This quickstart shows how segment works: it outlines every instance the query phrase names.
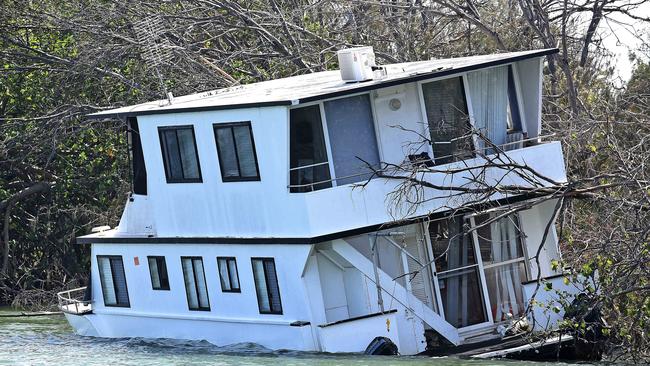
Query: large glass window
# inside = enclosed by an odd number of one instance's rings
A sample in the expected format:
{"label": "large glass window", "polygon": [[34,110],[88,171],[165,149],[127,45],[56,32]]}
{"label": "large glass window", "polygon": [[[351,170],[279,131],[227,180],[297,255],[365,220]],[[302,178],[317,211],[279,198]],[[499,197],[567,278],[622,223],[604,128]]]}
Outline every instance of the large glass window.
{"label": "large glass window", "polygon": [[201,182],[201,175],[197,149],[195,141],[194,130],[192,126],[176,126],[172,127],[159,127],[159,134],[167,182],[170,183],[184,183]]}
{"label": "large glass window", "polygon": [[514,214],[495,220],[494,215],[486,215],[475,217],[475,224],[478,228],[477,233],[480,251],[483,262],[493,318],[495,322],[508,320],[508,314],[515,316],[522,315],[525,309],[521,283],[527,280],[526,269],[526,263],[518,217]]}
{"label": "large glass window", "polygon": [[147,256],[152,286],[153,290],[170,290],[169,284],[168,275],[166,266],[165,257],[161,256]]}
{"label": "large glass window", "polygon": [[104,303],[105,306],[129,307],[130,305],[125,273],[121,256],[97,256],[98,269],[100,277],[100,280]]}
{"label": "large glass window", "polygon": [[181,257],[181,261],[185,285],[189,310],[198,310],[209,311],[210,309],[208,293],[202,258],[200,257]]}
{"label": "large glass window", "polygon": [[250,122],[240,122],[238,123],[214,124],[214,131],[218,154],[222,178],[224,182],[237,181],[251,181],[260,179],[251,125]]}
{"label": "large glass window", "polygon": [[220,277],[221,287],[223,292],[240,292],[240,286],[236,261],[236,258],[232,257],[218,257],[217,260],[219,273]]}
{"label": "large glass window", "polygon": [[319,105],[291,109],[290,115],[290,192],[305,192],[332,187],[327,153],[323,131]]}
{"label": "large glass window", "polygon": [[422,84],[422,91],[433,150],[435,164],[443,164],[464,159],[473,156],[473,146],[464,87],[462,77],[455,77]]}
{"label": "large glass window", "polygon": [[282,308],[278,283],[274,260],[273,258],[252,258],[252,265],[258,303],[260,313],[265,314],[282,314]]}

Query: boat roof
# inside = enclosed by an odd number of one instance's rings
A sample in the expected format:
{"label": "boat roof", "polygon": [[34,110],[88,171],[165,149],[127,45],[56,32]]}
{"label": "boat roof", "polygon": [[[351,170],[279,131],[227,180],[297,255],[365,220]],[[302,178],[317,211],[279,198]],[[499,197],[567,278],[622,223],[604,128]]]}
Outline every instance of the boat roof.
{"label": "boat roof", "polygon": [[442,59],[382,65],[386,70],[386,75],[381,78],[360,82],[344,82],[341,78],[339,70],[319,72],[225,88],[182,96],[174,98],[172,104],[160,100],[97,112],[87,116],[94,119],[131,117],[141,115],[160,114],[282,105],[292,105],[341,96],[427,79],[496,66],[557,53],[558,48],[546,49],[455,58]]}

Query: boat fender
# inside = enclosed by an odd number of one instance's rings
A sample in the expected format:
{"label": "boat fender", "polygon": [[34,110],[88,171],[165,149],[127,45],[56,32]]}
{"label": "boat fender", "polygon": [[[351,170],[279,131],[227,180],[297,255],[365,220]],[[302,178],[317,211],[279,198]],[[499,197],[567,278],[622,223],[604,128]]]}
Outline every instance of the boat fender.
{"label": "boat fender", "polygon": [[372,340],[366,349],[364,354],[369,355],[398,355],[398,347],[390,339],[386,337],[378,336]]}

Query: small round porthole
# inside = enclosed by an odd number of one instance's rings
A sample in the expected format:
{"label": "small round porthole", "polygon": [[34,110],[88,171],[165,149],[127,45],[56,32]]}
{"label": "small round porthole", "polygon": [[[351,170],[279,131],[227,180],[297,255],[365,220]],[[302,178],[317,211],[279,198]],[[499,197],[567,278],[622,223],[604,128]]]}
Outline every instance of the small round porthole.
{"label": "small round porthole", "polygon": [[389,107],[392,111],[396,111],[400,109],[402,104],[399,98],[391,98],[389,102]]}

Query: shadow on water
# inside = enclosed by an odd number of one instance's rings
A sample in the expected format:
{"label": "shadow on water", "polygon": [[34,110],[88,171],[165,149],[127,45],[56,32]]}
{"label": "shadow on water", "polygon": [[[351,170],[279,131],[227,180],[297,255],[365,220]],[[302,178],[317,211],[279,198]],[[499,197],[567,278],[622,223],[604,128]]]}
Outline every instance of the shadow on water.
{"label": "shadow on water", "polygon": [[454,358],[436,358],[416,356],[403,357],[369,356],[354,354],[330,354],[281,350],[271,350],[253,343],[243,343],[226,346],[217,346],[205,341],[191,341],[167,339],[121,338],[94,338],[75,335],[67,324],[63,316],[48,316],[35,318],[0,318],[0,364],[37,365],[65,364],[103,365],[268,365],[323,366],[327,365],[348,366],[375,365],[438,365],[442,366],[491,365],[508,365],[525,364],[533,366],[551,365],[553,363],[541,363],[500,360],[477,361]]}

